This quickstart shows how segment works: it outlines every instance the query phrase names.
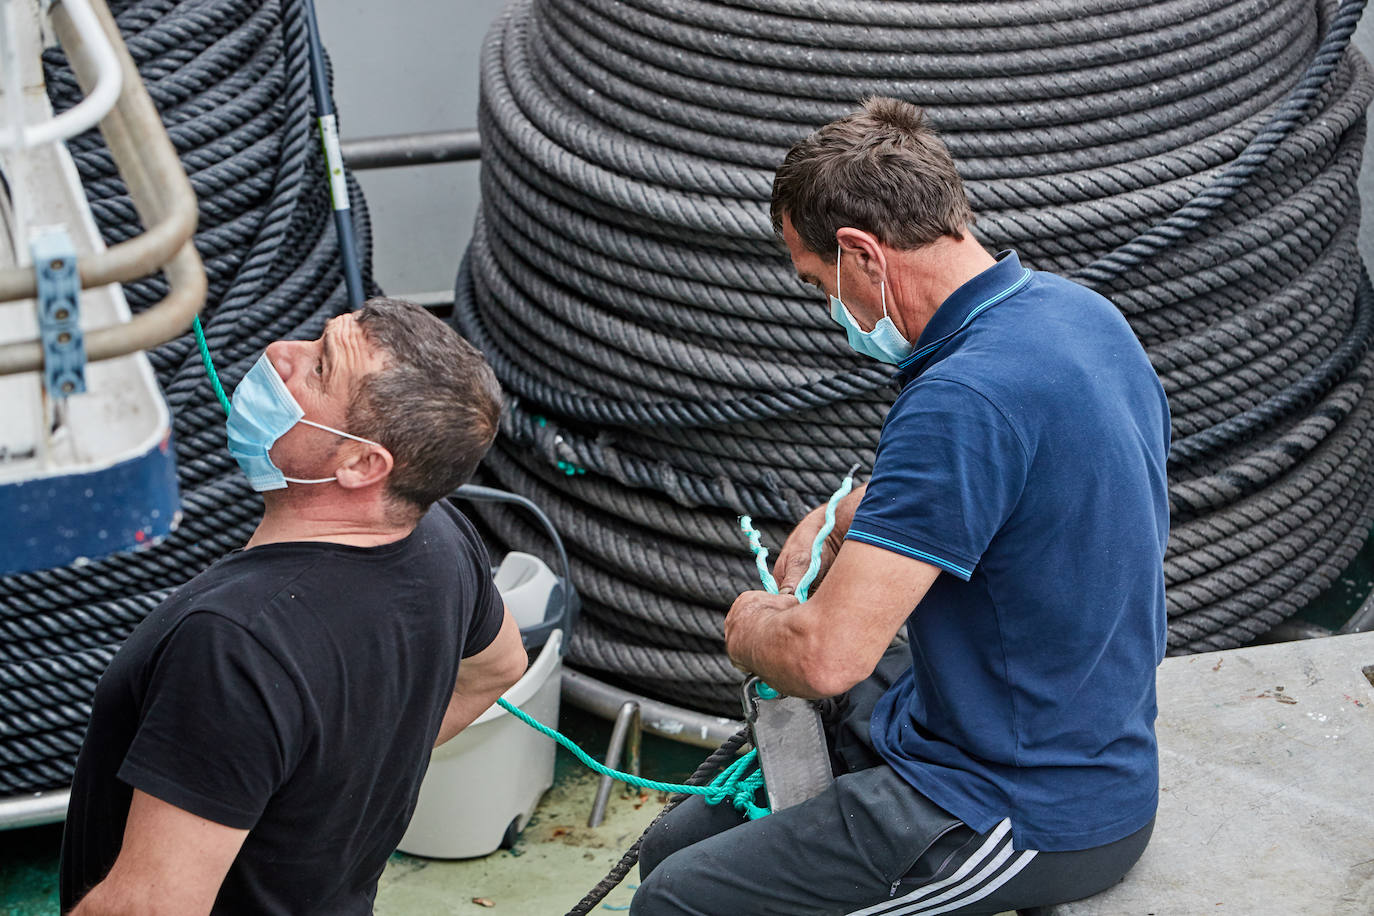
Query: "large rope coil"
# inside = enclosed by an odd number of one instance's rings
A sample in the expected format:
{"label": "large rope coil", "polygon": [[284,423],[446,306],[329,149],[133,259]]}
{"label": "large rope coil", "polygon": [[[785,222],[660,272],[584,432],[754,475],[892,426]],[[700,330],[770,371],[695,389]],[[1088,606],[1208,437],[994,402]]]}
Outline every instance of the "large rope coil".
{"label": "large rope coil", "polygon": [[[853,461],[870,462],[891,392],[887,370],[854,355],[774,239],[767,212],[773,170],[790,144],[872,94],[896,95],[925,106],[957,159],[978,217],[975,233],[992,249],[1015,247],[1030,266],[1071,276],[1107,295],[1127,317],[1161,376],[1174,415],[1169,494],[1174,526],[1166,561],[1172,653],[1240,646],[1292,614],[1327,586],[1354,554],[1374,519],[1370,474],[1374,301],[1355,246],[1359,214],[1356,184],[1374,75],[1347,43],[1364,4],[1290,0],[1036,0],[1032,2],[885,2],[677,0],[515,0],[488,34],[481,61],[482,210],[457,282],[455,322],[490,358],[514,402],[485,474],[545,506],[568,540],[587,611],[569,653],[579,667],[675,702],[734,714],[736,673],[721,654],[722,611],[754,578],[734,517],[748,512],[775,544],[800,514],[824,499]],[[519,520],[478,507],[497,539],[529,547],[539,536]]]}
{"label": "large rope coil", "polygon": [[[110,5],[200,201],[196,243],[208,274],[209,294],[202,318],[221,376],[230,386],[238,381],[269,342],[282,337],[317,336],[328,318],[348,308],[310,93],[305,5],[297,0],[141,0]],[[169,539],[145,551],[0,579],[0,797],[69,784],[96,681],[129,631],[172,589],[248,539],[262,506],[224,449],[223,418],[190,331],[148,353],[172,412],[183,519]],[[99,228],[108,244],[140,232],[138,219],[102,139],[92,130],[69,143]],[[59,112],[81,99],[78,87],[60,52],[48,51],[43,58],[50,97]],[[140,311],[167,294],[160,276],[124,286],[132,310]],[[372,237],[361,192],[351,184],[354,218],[366,265]]]}

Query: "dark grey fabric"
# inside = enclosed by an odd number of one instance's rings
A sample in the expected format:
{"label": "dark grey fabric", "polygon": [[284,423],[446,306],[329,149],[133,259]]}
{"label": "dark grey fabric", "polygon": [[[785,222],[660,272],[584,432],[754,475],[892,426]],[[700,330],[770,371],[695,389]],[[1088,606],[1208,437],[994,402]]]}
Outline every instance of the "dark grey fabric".
{"label": "dark grey fabric", "polygon": [[931,916],[935,914],[990,914],[1081,899],[1119,882],[1147,845],[1154,823],[1125,839],[1090,850],[1052,853],[1013,850],[1007,821],[981,835],[920,794],[874,754],[867,732],[873,704],[904,666],[905,646],[888,652],[875,674],[836,703],[827,722],[836,779],[830,788],[810,801],[750,822],[728,805],[710,806],[696,796],[678,806],[645,836],[640,857],[641,884],[632,902],[631,916]]}

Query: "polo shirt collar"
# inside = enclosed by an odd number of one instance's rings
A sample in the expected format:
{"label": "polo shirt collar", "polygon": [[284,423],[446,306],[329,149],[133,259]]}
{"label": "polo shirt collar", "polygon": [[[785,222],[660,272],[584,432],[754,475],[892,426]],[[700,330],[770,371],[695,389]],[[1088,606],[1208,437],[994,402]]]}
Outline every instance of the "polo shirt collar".
{"label": "polo shirt collar", "polygon": [[955,289],[939,307],[921,334],[911,354],[898,367],[894,381],[903,386],[919,375],[941,347],[985,311],[1023,289],[1030,281],[1033,272],[1022,266],[1016,251],[1008,249],[996,254],[996,263]]}

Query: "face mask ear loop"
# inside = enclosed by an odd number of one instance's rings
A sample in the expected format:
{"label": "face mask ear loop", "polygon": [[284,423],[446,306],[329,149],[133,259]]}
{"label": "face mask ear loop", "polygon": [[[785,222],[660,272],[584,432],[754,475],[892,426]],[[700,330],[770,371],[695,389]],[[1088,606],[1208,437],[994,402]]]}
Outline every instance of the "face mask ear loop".
{"label": "face mask ear loop", "polygon": [[836,278],[836,290],[835,295],[837,299],[842,299],[840,288],[840,261],[842,250],[841,244],[837,242],[837,255]]}
{"label": "face mask ear loop", "polygon": [[882,298],[882,305],[884,318],[888,317],[885,299],[885,279],[880,282],[880,294]]}
{"label": "face mask ear loop", "polygon": [[378,448],[383,448],[380,444],[372,440],[341,431],[329,426],[311,421],[302,418],[299,422],[331,433],[349,439],[371,445]]}

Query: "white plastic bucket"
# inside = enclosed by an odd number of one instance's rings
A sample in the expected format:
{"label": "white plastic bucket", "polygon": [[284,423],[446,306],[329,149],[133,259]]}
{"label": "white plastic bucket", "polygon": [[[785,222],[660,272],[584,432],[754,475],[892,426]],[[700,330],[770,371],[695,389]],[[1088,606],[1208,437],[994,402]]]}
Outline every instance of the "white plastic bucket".
{"label": "white plastic bucket", "polygon": [[[527,822],[545,791],[553,784],[555,743],[495,704],[458,735],[433,751],[412,820],[398,847],[403,853],[434,858],[466,858],[486,855],[498,849],[508,834],[513,837]],[[558,727],[562,662],[560,650],[564,631],[556,629],[524,676],[503,697],[544,724]]]}

